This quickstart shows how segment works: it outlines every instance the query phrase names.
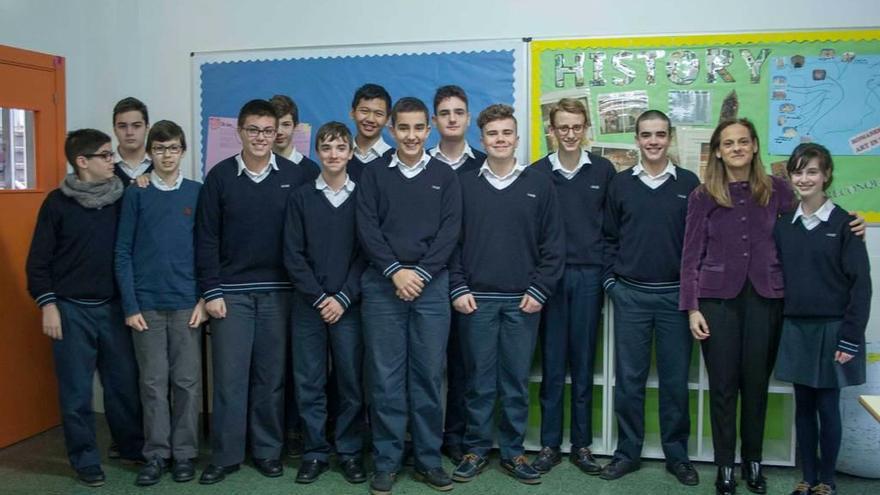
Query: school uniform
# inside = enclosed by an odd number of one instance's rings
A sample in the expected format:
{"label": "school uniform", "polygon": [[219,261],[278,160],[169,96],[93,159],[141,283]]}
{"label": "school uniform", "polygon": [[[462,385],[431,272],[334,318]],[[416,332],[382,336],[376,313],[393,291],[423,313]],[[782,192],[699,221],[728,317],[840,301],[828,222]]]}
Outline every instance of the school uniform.
{"label": "school uniform", "polygon": [[660,176],[650,176],[641,164],[615,175],[608,187],[603,230],[605,237],[605,262],[603,286],[614,304],[615,383],[614,392],[614,408],[618,426],[618,442],[614,457],[638,464],[644,441],[644,411],[645,387],[650,368],[652,340],[655,341],[659,382],[661,443],[668,467],[688,461],[687,447],[690,429],[687,381],[692,344],[687,315],[678,309],[681,249],[684,236],[688,194],[700,184],[696,175],[669,162]]}
{"label": "school uniform", "polygon": [[[400,467],[407,425],[412,436],[415,460],[419,467],[428,470],[439,467],[443,419],[441,392],[450,318],[447,263],[457,240],[461,224],[461,200],[459,184],[454,172],[446,165],[424,154],[418,165],[406,168],[394,155],[388,165],[366,167],[357,188],[357,228],[361,245],[370,264],[362,276],[362,310],[375,469],[381,472],[397,472]],[[414,270],[425,283],[421,295],[413,301],[407,302],[397,298],[391,276],[403,267]]]}
{"label": "school uniform", "polygon": [[150,186],[128,188],[123,199],[115,250],[116,276],[125,316],[142,315],[148,327],[145,331],[131,331],[140,377],[140,395],[144,413],[145,444],[142,455],[149,460],[155,458],[182,460],[192,459],[198,455],[198,421],[201,403],[201,329],[191,329],[188,323],[199,298],[195,275],[194,234],[196,206],[201,185],[178,174],[176,182],[167,185],[153,172]]}
{"label": "school uniform", "polygon": [[26,266],[29,292],[40,307],[55,303],[61,316],[62,340],[51,340],[66,449],[70,464],[77,472],[87,467],[101,465],[101,455],[97,446],[92,402],[93,378],[97,369],[103,388],[105,413],[112,439],[117,444],[122,458],[140,459],[143,446],[141,406],[138,394],[138,372],[132,347],[131,335],[125,325],[114,282],[113,267],[113,252],[119,212],[120,200],[99,208],[86,208],[59,188],[48,194],[39,212]]}
{"label": "school uniform", "polygon": [[356,183],[360,183],[360,178],[362,173],[365,168],[379,165],[388,165],[395,151],[391,146],[387,144],[381,136],[371,147],[366,150],[360,150],[354,142],[353,149],[353,156],[347,165],[347,171],[352,180]]}
{"label": "school uniform", "polygon": [[[453,311],[451,315],[451,321],[449,337],[447,348],[447,360],[446,381],[447,387],[443,445],[461,448],[466,426],[466,409],[464,401],[465,386],[466,386],[460,337],[458,329],[459,315]],[[429,155],[446,164],[460,176],[469,171],[479,168],[486,159],[485,153],[466,144],[461,156],[457,158],[447,157],[440,149],[439,145],[428,150]]]}
{"label": "school uniform", "polygon": [[272,153],[265,169],[257,174],[247,170],[240,154],[221,161],[207,175],[199,197],[196,231],[196,260],[199,289],[206,302],[223,297],[227,311],[226,318],[211,320],[214,393],[212,415],[212,464],[219,466],[236,465],[244,459],[246,434],[250,440],[253,458],[274,460],[280,457],[283,438],[284,377],[292,285],[283,264],[283,222],[289,193],[308,179],[304,169]]}
{"label": "school uniform", "polygon": [[747,462],[761,462],[769,379],[776,359],[782,320],[783,276],[773,237],[773,230],[778,216],[793,209],[794,195],[786,179],[771,177],[773,189],[768,204],[762,207],[753,198],[748,182],[732,182],[728,186],[732,207],[720,207],[703,189],[694,192],[689,199],[687,225],[681,264],[682,287],[679,308],[684,311],[699,309],[710,328],[711,337],[701,342],[710,385],[710,399],[715,463],[719,466],[731,466],[735,463],[737,403],[741,395],[741,458]]}
{"label": "school uniform", "polygon": [[[360,278],[366,263],[357,243],[355,223],[357,185],[348,178],[340,192],[331,191],[322,176],[295,190],[288,200],[284,234],[284,262],[295,288],[293,307],[291,342],[296,401],[304,425],[304,461],[317,460],[326,463],[331,449],[324,432],[327,419],[328,345],[332,352],[336,383],[331,385],[337,390],[338,406],[336,410],[335,451],[342,462],[361,454],[363,441],[363,394],[362,385],[363,343],[360,318]],[[322,320],[318,308],[324,300],[332,297],[346,310],[338,321],[330,326]]]}
{"label": "school uniform", "polygon": [[462,174],[463,221],[460,241],[451,261],[450,276],[450,297],[453,301],[469,293],[476,299],[477,311],[460,317],[459,324],[466,381],[467,426],[463,443],[467,452],[486,457],[492,447],[496,399],[501,404],[498,441],[502,459],[510,460],[522,455],[529,406],[528,377],[535,345],[540,313],[524,313],[519,307],[525,293],[543,305],[547,302],[563,272],[565,251],[563,223],[554,186],[547,176],[531,167],[517,165],[507,176],[497,177],[485,162],[480,169]]}
{"label": "school uniform", "polygon": [[287,156],[279,155],[297,165],[303,166],[306,170],[303,171],[310,176],[309,181],[316,179],[320,175],[321,169],[319,164],[302,153],[294,146],[291,151]]}
{"label": "school uniform", "polygon": [[582,149],[577,167],[570,172],[560,164],[558,153],[549,154],[532,165],[551,178],[556,188],[565,230],[566,248],[565,269],[543,311],[541,328],[542,378],[540,395],[541,409],[541,445],[557,449],[561,446],[563,430],[563,398],[567,370],[571,377],[570,436],[572,451],[591,446],[593,437],[592,426],[592,387],[596,342],[602,307],[602,279],[603,247],[602,224],[608,185],[615,174],[611,161]]}
{"label": "school uniform", "polygon": [[131,184],[138,177],[142,175],[151,173],[153,169],[152,160],[149,155],[145,155],[143,160],[140,163],[133,167],[123,160],[117,161],[114,165],[114,175],[118,177],[126,186]]}

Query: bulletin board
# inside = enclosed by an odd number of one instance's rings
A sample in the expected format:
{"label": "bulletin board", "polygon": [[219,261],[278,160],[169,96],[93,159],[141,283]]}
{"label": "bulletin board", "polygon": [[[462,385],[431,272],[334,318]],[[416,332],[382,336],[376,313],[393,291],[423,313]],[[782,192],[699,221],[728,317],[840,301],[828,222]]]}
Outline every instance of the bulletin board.
{"label": "bulletin board", "polygon": [[539,40],[530,43],[530,158],[534,161],[556,147],[547,127],[549,107],[563,97],[579,98],[588,105],[590,118],[588,135],[593,151],[610,158],[620,170],[636,164],[639,155],[634,142],[635,118],[646,109],[660,109],[669,115],[674,125],[674,142],[669,153],[678,164],[700,174],[708,157],[708,139],[721,118],[746,117],[755,122],[761,143],[761,157],[768,170],[781,175],[790,152],[799,142],[815,141],[829,148],[835,161],[834,181],[829,193],[836,203],[850,210],[861,212],[870,222],[880,222],[880,31],[874,30],[717,35]]}
{"label": "bulletin board", "polygon": [[[475,146],[479,146],[479,135],[476,125],[476,114],[491,103],[505,103],[515,106],[518,114],[527,115],[527,94],[526,45],[521,39],[507,40],[344,46],[193,54],[193,101],[196,177],[202,177],[207,167],[240,150],[235,123],[240,107],[253,98],[267,99],[276,94],[290,95],[298,105],[301,123],[295,135],[298,150],[308,156],[312,154],[314,134],[320,125],[332,120],[344,122],[354,132],[354,124],[350,118],[351,100],[356,89],[367,82],[380,84],[386,88],[394,101],[404,96],[414,96],[423,100],[431,111],[436,87],[448,84],[460,85],[468,94],[472,120],[466,139]],[[521,118],[519,133],[527,136],[527,122]],[[427,144],[432,147],[439,139],[433,131]],[[384,137],[393,147],[393,142],[386,129]],[[527,149],[520,151],[522,160],[527,156]]]}

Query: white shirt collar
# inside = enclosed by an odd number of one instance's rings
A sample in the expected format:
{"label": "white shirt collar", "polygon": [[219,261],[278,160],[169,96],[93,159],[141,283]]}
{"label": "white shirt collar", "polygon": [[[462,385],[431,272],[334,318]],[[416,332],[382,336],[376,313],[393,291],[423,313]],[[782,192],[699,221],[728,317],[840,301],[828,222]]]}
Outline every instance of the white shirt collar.
{"label": "white shirt collar", "polygon": [[512,169],[506,176],[500,176],[495,173],[488,164],[488,158],[480,168],[477,175],[486,175],[500,181],[505,181],[519,175],[525,169],[525,165],[521,164],[516,160]]}
{"label": "white shirt collar", "polygon": [[304,157],[304,155],[295,148],[297,147],[293,147],[291,152],[288,156],[284,157],[296,164],[300,164]]}
{"label": "white shirt collar", "polygon": [[415,176],[427,167],[427,165],[431,159],[431,157],[428,153],[423,151],[423,154],[418,163],[413,166],[408,166],[399,159],[397,151],[393,154],[388,166],[389,168],[398,167],[406,177],[411,178]]}
{"label": "white shirt collar", "polygon": [[822,205],[821,207],[811,214],[805,214],[803,210],[803,203],[800,202],[792,220],[792,223],[796,223],[799,218],[804,217],[805,221],[808,219],[817,219],[823,222],[827,222],[835,206],[831,199],[827,199]]}
{"label": "white shirt collar", "polygon": [[466,157],[475,158],[473,151],[466,140],[465,143],[462,155],[456,159],[451,158],[444,154],[440,148],[439,144],[435,147],[427,151],[432,156],[450,165],[459,165],[465,161]]}
{"label": "white shirt collar", "polygon": [[371,160],[381,156],[391,149],[390,145],[387,144],[381,136],[380,136],[378,140],[368,149],[362,153],[355,141],[354,151],[357,157],[362,159],[370,158]]}
{"label": "white shirt collar", "polygon": [[121,168],[130,178],[134,179],[145,173],[152,163],[152,161],[149,155],[145,154],[143,159],[136,167],[132,167],[123,159],[121,159],[121,154],[117,146],[117,153],[120,157],[120,159],[117,163]]}
{"label": "white shirt collar", "polygon": [[578,164],[574,169],[569,171],[562,165],[557,152],[550,154],[548,158],[552,167],[552,171],[559,171],[562,175],[568,179],[573,178],[581,169],[586,164],[592,163],[587,152],[588,151],[582,149],[578,162]]}
{"label": "white shirt collar", "polygon": [[267,176],[271,170],[279,170],[276,160],[276,156],[274,152],[270,152],[269,163],[261,172],[253,172],[246,167],[241,153],[234,155],[238,166],[237,174],[239,177],[242,173],[246,173],[251,178],[258,182]]}
{"label": "white shirt collar", "polygon": [[182,184],[183,180],[183,174],[178,171],[177,177],[173,184],[166,184],[156,172],[152,171],[149,176],[151,184],[159,190],[162,191],[171,191],[179,189]]}
{"label": "white shirt collar", "polygon": [[667,164],[664,170],[658,175],[653,177],[649,174],[640,161],[639,161],[637,165],[633,167],[632,175],[637,176],[641,174],[652,178],[657,179],[664,176],[665,174],[669,174],[672,178],[677,180],[677,174],[676,169],[671,160],[667,160]]}
{"label": "white shirt collar", "polygon": [[[324,178],[322,174],[319,174],[315,181],[316,189],[324,191],[327,190],[334,192],[338,192],[333,190],[327,183]],[[340,190],[344,190],[350,193],[354,190],[355,184],[350,178],[350,177],[347,173],[345,182]]]}

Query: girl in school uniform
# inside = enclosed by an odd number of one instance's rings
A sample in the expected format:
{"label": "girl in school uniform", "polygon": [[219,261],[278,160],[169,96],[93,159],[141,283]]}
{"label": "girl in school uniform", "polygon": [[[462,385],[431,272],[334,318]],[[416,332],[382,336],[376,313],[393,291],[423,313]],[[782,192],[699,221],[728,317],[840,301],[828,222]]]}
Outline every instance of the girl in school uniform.
{"label": "girl in school uniform", "polygon": [[795,149],[787,164],[788,173],[801,201],[795,212],[784,215],[776,224],[775,237],[783,267],[786,288],[784,300],[784,320],[776,373],[777,379],[793,383],[795,392],[797,442],[802,464],[803,480],[797,484],[791,495],[810,493],[820,495],[836,494],[834,472],[841,441],[840,388],[865,383],[865,330],[869,314],[871,293],[870,268],[865,242],[850,231],[848,224],[853,218],[824,194],[832,181],[833,161],[827,149],[815,143],[804,143]]}

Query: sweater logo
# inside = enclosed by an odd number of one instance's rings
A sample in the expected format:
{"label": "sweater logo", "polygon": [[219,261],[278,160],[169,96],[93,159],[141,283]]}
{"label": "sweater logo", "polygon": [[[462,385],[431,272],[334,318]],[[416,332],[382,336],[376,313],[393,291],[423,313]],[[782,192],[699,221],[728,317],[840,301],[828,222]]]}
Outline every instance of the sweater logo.
{"label": "sweater logo", "polygon": [[825,235],[828,237],[833,237],[831,238],[837,237],[837,234],[835,233],[826,233]]}
{"label": "sweater logo", "polygon": [[687,195],[678,194],[677,196],[682,199],[687,199]]}
{"label": "sweater logo", "polygon": [[536,194],[532,193],[526,193],[527,196],[531,198],[536,198]]}
{"label": "sweater logo", "polygon": [[597,190],[601,188],[600,187],[599,185],[590,185],[590,188],[593,189]]}
{"label": "sweater logo", "polygon": [[281,184],[280,188],[290,188],[290,184]]}
{"label": "sweater logo", "polygon": [[192,208],[190,207],[184,207],[183,210],[183,214],[186,216],[191,216],[192,214]]}
{"label": "sweater logo", "polygon": [[431,185],[432,189],[436,190],[440,190],[442,188],[438,185]]}

